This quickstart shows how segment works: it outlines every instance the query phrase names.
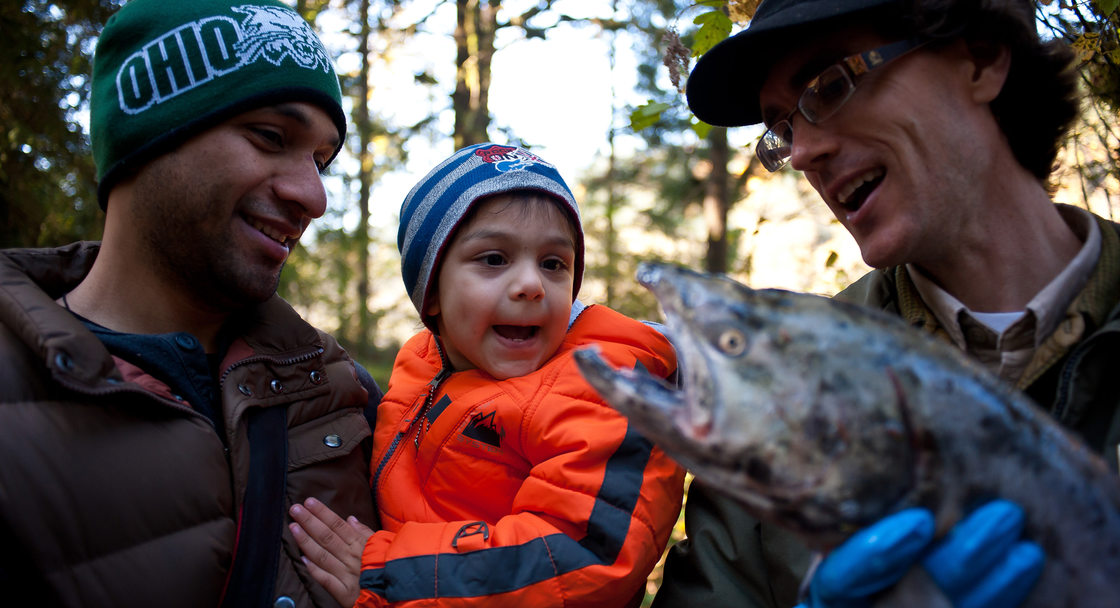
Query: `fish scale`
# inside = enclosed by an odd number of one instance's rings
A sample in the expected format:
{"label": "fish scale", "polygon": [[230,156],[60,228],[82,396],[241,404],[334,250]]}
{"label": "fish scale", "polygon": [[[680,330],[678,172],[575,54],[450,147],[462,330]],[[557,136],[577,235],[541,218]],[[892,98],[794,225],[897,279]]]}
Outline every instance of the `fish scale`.
{"label": "fish scale", "polygon": [[[1026,607],[1120,606],[1120,478],[1108,471],[1102,459],[1030,401],[947,343],[935,339],[888,314],[828,298],[779,290],[754,290],[727,278],[663,264],[642,264],[637,277],[660,301],[682,373],[680,390],[629,370],[614,370],[590,348],[575,353],[581,372],[611,405],[701,481],[738,499],[753,516],[794,531],[814,550],[828,551],[860,528],[904,507],[921,506],[933,511],[939,533],[944,533],[973,507],[998,496],[1019,503],[1026,515],[1024,536],[1040,544],[1048,556],[1043,573]],[[915,577],[908,577],[891,605],[941,605]]]}

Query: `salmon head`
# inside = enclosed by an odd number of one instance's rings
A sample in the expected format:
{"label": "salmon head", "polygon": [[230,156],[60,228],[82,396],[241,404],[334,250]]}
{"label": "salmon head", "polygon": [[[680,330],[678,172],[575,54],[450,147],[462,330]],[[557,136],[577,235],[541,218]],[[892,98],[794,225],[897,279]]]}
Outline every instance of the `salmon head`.
{"label": "salmon head", "polygon": [[880,328],[884,321],[864,310],[821,297],[776,290],[755,290],[722,276],[708,275],[669,265],[642,264],[637,279],[656,296],[665,315],[668,337],[676,349],[680,374],[677,388],[634,370],[615,370],[589,348],[576,352],[579,368],[591,385],[647,437],[692,472],[698,480],[735,497],[760,519],[771,521],[802,535],[812,547],[827,548],[911,498],[919,483],[920,439],[909,424],[905,394],[916,380],[906,371],[906,344]]}

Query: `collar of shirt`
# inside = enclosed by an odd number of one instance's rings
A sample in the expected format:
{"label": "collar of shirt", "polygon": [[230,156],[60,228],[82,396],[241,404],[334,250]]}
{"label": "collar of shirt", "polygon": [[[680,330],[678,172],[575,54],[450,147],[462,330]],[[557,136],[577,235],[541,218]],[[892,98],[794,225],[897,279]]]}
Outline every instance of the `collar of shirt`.
{"label": "collar of shirt", "polygon": [[964,351],[979,358],[1005,378],[1016,375],[1000,369],[1001,353],[1018,352],[1014,359],[1020,362],[1011,366],[1021,371],[1035,348],[1051,334],[1062,320],[1069,305],[1086,284],[1100,255],[1101,239],[1099,226],[1088,212],[1077,207],[1058,205],[1059,213],[1083,244],[1077,255],[1050,283],[1031,299],[1021,317],[999,332],[992,329],[953,296],[924,275],[917,267],[906,265],[907,272],[921,296],[955,344]]}
{"label": "collar of shirt", "polygon": [[223,427],[216,396],[218,392],[215,370],[220,357],[207,355],[200,343],[191,333],[179,332],[163,334],[134,334],[118,332],[102,326],[71,311],[106,347],[110,353],[138,367],[168,385],[175,397],[209,418],[219,430]]}

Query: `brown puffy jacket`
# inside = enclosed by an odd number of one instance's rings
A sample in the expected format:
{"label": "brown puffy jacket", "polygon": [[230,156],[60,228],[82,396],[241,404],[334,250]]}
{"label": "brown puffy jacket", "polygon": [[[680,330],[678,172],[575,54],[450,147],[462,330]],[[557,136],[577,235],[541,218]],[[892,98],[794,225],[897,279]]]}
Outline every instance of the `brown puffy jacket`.
{"label": "brown puffy jacket", "polygon": [[286,509],[293,503],[314,495],[338,512],[352,514],[372,525],[374,518],[368,483],[368,462],[360,444],[371,434],[363,410],[368,394],[356,378],[355,367],[336,341],[304,322],[280,297],[274,297],[253,311],[222,363],[221,405],[226,431],[224,444],[209,419],[176,401],[159,381],[113,358],[92,332],[53,300],[73,288],[88,271],[99,247],[95,243],[80,243],[61,248],[0,251],[0,581],[5,605],[218,607],[230,572],[250,465],[246,422],[261,408],[286,407],[287,435],[286,497],[277,505],[282,539],[271,606],[334,606],[332,598],[310,578],[287,528]]}

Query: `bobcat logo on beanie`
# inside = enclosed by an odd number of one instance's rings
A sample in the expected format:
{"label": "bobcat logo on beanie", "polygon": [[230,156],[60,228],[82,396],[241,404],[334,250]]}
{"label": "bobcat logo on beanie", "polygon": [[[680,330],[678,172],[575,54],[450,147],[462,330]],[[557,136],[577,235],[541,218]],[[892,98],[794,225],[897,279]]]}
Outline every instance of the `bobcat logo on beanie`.
{"label": "bobcat logo on beanie", "polygon": [[323,45],[302,16],[276,0],[200,0],[170,3],[160,0],[132,0],[109,20],[95,50],[91,110],[91,137],[99,181],[99,203],[105,208],[109,192],[115,183],[158,155],[177,146],[191,136],[237,114],[264,105],[294,101],[314,102],[330,115],[342,140],[346,129],[338,80]]}
{"label": "bobcat logo on beanie", "polygon": [[241,6],[232,9],[249,15],[241,25],[242,31],[247,34],[235,44],[235,49],[244,64],[262,58],[279,67],[287,56],[302,67],[310,69],[322,69],[325,73],[331,70],[331,63],[318,39],[307,23],[292,11],[275,7]]}

